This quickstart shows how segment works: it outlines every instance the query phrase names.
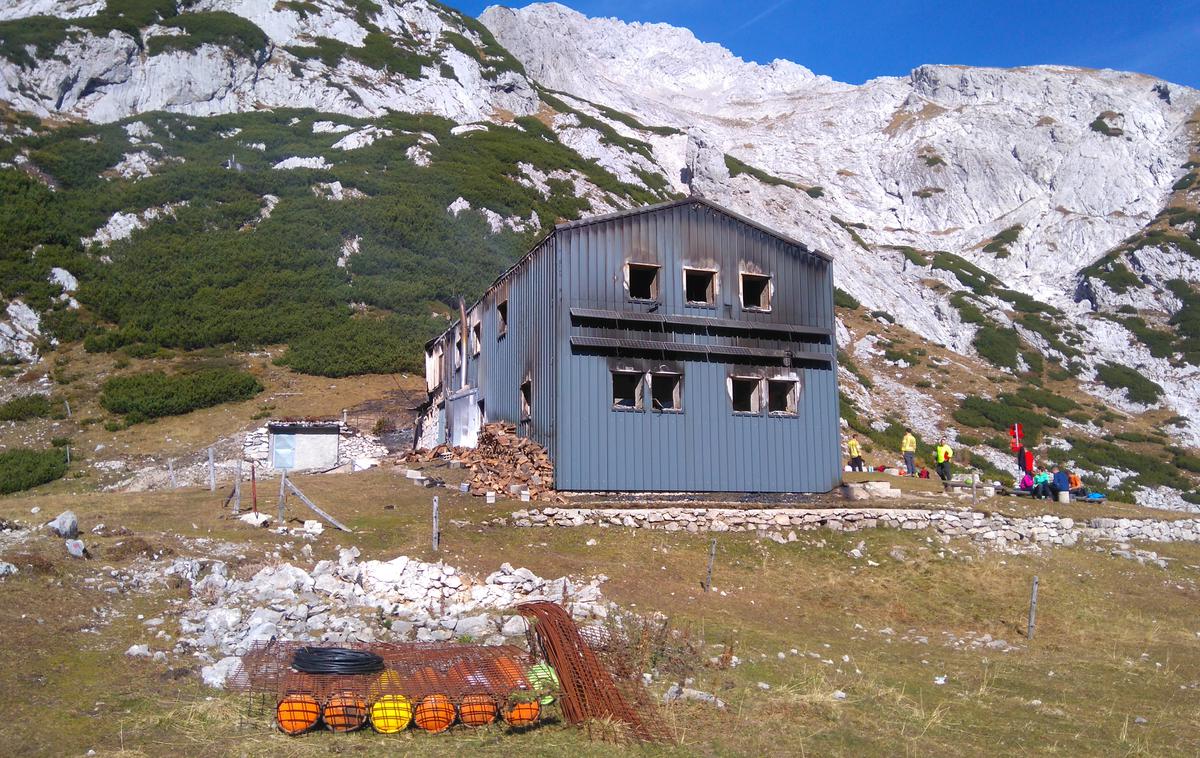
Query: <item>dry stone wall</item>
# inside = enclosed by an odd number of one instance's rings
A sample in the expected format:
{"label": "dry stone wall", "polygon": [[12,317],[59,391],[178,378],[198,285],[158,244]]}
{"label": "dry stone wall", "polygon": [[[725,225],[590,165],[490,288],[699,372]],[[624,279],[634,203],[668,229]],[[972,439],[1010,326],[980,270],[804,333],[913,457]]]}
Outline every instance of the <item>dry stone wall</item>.
{"label": "dry stone wall", "polygon": [[997,547],[1026,544],[1074,546],[1079,540],[1149,541],[1153,542],[1200,541],[1200,519],[1175,520],[1094,518],[1083,522],[1051,515],[1026,518],[1016,518],[967,510],[886,509],[880,508],[790,509],[668,508],[651,509],[573,508],[549,508],[514,511],[513,524],[523,527],[572,527],[585,526],[643,528],[687,532],[759,532],[777,536],[790,532],[783,540],[792,541],[796,530],[830,529],[837,531],[856,531],[873,528],[887,528],[909,530],[933,530],[942,535],[967,538]]}

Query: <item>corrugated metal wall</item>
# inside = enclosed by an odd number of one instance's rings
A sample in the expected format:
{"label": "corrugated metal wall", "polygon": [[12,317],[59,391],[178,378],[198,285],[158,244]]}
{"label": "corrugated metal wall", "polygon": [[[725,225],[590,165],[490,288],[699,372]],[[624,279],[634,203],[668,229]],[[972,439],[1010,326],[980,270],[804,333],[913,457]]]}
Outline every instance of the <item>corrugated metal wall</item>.
{"label": "corrugated metal wall", "polygon": [[[521,435],[531,437],[554,454],[556,339],[557,266],[554,247],[555,239],[552,235],[493,286],[467,314],[469,333],[473,333],[474,323],[480,323],[480,353],[476,356],[468,349],[466,379],[470,387],[478,389],[476,400],[483,403],[483,415],[486,421],[507,421],[517,424]],[[521,384],[530,381],[532,406],[528,421],[521,417]],[[498,304],[507,302],[507,328],[501,336]],[[444,337],[448,356],[454,352],[455,330],[451,329]],[[452,395],[458,392],[458,379],[456,374],[454,380]]]}
{"label": "corrugated metal wall", "polygon": [[[700,203],[688,203],[558,230],[563,303],[559,313],[559,385],[556,466],[557,487],[567,490],[779,491],[787,492],[828,491],[841,480],[836,373],[833,361],[788,367],[698,360],[673,354],[667,359],[631,352],[614,355],[570,347],[570,336],[599,336],[815,352],[834,355],[833,337],[791,340],[779,335],[730,336],[701,329],[629,330],[612,325],[602,328],[570,319],[570,308],[649,312],[667,316],[713,317],[755,323],[811,327],[833,331],[831,263]],[[611,369],[654,370],[660,368],[682,372],[682,413],[612,409]],[[803,381],[796,416],[734,415],[725,380],[730,375],[795,375]],[[657,307],[629,299],[623,269],[628,261],[661,264]],[[719,270],[715,307],[694,306],[684,303],[683,267]],[[743,310],[740,300],[740,271],[771,275],[773,291],[770,313]]]}

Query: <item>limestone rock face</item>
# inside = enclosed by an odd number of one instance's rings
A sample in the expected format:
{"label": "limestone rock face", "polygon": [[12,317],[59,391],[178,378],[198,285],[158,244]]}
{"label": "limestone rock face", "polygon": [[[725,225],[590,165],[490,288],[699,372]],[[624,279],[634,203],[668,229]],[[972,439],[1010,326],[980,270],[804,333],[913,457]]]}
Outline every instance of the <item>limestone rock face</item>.
{"label": "limestone rock face", "polygon": [[[180,30],[157,25],[141,30],[143,41],[116,29],[102,35],[77,27],[47,56],[36,58],[32,66],[0,59],[0,99],[41,116],[56,114],[109,123],[143,112],[159,110],[196,115],[211,115],[275,107],[299,107],[363,117],[376,116],[389,112],[431,113],[464,123],[492,118],[501,111],[525,116],[536,112],[538,99],[529,81],[517,71],[486,69],[488,62],[446,43],[446,34],[458,34],[476,47],[484,44],[477,33],[463,24],[461,16],[421,0],[380,0],[380,11],[362,18],[351,4],[321,1],[319,13],[304,12],[272,0],[202,0],[187,7],[186,12],[229,12],[251,21],[267,35],[268,46],[250,55],[222,45],[203,44],[192,50],[168,50],[156,54],[142,42]],[[325,39],[361,48],[374,30],[392,40],[397,61],[408,57],[420,61],[419,73],[412,76],[372,67],[346,54],[328,65],[319,57],[301,57],[286,48],[308,48]],[[52,3],[30,0],[0,10],[0,20],[52,13],[64,17],[94,14],[105,7],[103,2]]]}
{"label": "limestone rock face", "polygon": [[[839,83],[790,62],[750,63],[679,28],[586,17],[557,4],[536,4],[517,10],[492,6],[480,18],[537,82],[557,91],[621,111],[650,127],[671,127],[687,137],[640,132],[678,191],[694,191],[834,255],[837,287],[931,340],[969,355],[977,327],[964,323],[949,297],[971,287],[943,268],[920,265],[897,248],[950,252],[996,277],[1002,286],[1058,308],[1080,332],[1084,379],[1104,360],[1134,366],[1164,387],[1166,400],[1183,416],[1200,419],[1200,389],[1195,369],[1152,356],[1123,326],[1094,316],[1127,305],[1160,309],[1168,318],[1180,305],[1164,284],[1174,274],[1196,282],[1195,259],[1168,246],[1142,248],[1133,264],[1149,286],[1118,294],[1097,286],[1082,271],[1151,223],[1167,203],[1200,134],[1193,120],[1200,103],[1200,92],[1139,74],[1052,66],[994,69],[926,64],[901,77],[882,77],[858,86]],[[726,155],[784,181],[774,184],[728,169]],[[1014,228],[1015,238],[1001,255],[983,248],[997,235]],[[1200,425],[1193,423],[1180,435],[1187,444],[1200,444]],[[987,293],[981,299],[987,307],[1008,307]],[[1037,336],[1021,332],[1033,345],[1047,349]]]}

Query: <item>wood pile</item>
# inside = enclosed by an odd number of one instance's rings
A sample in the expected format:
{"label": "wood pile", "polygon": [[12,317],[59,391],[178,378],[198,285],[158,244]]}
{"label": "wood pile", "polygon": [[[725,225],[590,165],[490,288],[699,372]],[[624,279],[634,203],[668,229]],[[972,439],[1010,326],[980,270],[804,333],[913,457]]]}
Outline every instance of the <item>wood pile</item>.
{"label": "wood pile", "polygon": [[490,490],[502,497],[515,496],[520,490],[528,490],[531,499],[564,502],[563,498],[553,492],[554,476],[553,463],[545,449],[531,439],[518,436],[514,425],[503,423],[490,423],[481,428],[476,448],[454,448],[445,445],[426,451],[416,451],[408,456],[409,462],[420,463],[446,457],[460,461],[471,471],[468,480],[470,494],[483,495]]}

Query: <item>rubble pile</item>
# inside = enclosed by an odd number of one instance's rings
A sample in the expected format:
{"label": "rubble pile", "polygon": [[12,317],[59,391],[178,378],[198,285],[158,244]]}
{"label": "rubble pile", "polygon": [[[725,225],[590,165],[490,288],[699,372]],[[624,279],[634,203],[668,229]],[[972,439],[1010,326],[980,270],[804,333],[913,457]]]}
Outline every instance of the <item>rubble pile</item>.
{"label": "rubble pile", "polygon": [[532,600],[550,600],[564,604],[578,621],[608,618],[609,609],[599,587],[605,576],[590,580],[542,579],[529,570],[506,564],[483,580],[443,563],[427,563],[403,556],[387,561],[358,561],[358,548],[341,549],[338,561],[320,560],[309,571],[288,562],[265,566],[248,579],[238,580],[224,560],[178,559],[165,572],[190,584],[190,598],[180,619],[180,634],[175,647],[176,654],[193,653],[203,660],[244,654],[252,643],[275,639],[333,643],[386,641],[443,641],[468,638],[496,645],[525,634],[526,622],[511,609],[515,604]]}
{"label": "rubble pile", "polygon": [[471,474],[468,481],[470,494],[481,495],[491,492],[514,495],[527,491],[531,499],[564,502],[563,498],[553,493],[554,473],[553,464],[546,450],[531,439],[518,436],[514,425],[502,423],[491,423],[481,428],[476,448],[453,448],[444,445],[427,451],[416,451],[408,457],[411,462],[428,462],[447,455],[469,467]]}

